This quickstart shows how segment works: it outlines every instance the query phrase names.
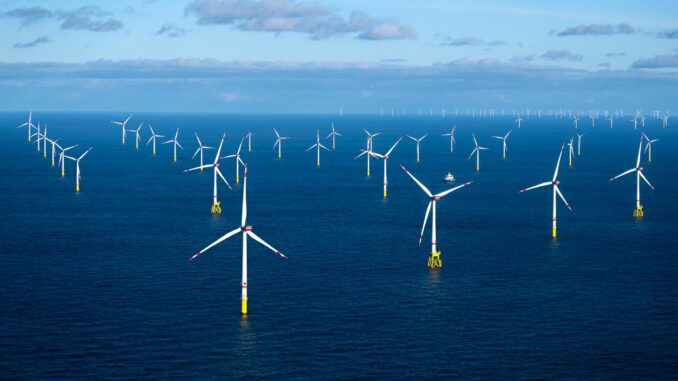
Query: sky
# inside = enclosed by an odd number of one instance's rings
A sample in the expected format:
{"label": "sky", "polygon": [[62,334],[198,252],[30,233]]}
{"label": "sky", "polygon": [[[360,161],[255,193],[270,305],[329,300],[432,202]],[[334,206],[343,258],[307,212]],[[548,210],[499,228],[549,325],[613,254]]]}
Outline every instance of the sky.
{"label": "sky", "polygon": [[433,109],[523,108],[596,110],[629,109],[674,109],[678,79],[678,2],[672,1],[475,1],[411,1],[189,0],[103,1],[85,0],[0,0],[0,110],[287,112],[378,112],[393,109],[410,113]]}

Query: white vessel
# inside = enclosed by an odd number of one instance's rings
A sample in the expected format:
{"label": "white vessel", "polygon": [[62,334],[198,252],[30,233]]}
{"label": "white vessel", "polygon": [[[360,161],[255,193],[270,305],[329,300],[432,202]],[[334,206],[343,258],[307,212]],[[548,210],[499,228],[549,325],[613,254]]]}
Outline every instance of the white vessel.
{"label": "white vessel", "polygon": [[451,172],[447,172],[449,173],[444,177],[444,181],[450,183],[448,182],[453,182],[456,180]]}

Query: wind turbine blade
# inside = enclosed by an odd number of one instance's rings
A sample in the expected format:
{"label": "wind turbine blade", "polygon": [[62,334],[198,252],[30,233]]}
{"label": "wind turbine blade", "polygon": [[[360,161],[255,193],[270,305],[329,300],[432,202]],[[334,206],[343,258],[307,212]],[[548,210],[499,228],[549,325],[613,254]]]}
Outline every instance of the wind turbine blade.
{"label": "wind turbine blade", "polygon": [[223,143],[225,138],[225,133],[224,133],[221,140],[217,151],[216,154],[214,162],[216,164],[218,161],[220,157],[220,152],[222,148]]}
{"label": "wind turbine blade", "polygon": [[192,155],[191,159],[194,159],[200,151],[202,147],[198,147],[198,148],[195,152],[193,156]]}
{"label": "wind turbine blade", "polygon": [[184,150],[184,149],[178,141],[176,141],[177,146],[183,150]]}
{"label": "wind turbine blade", "polygon": [[564,148],[564,143],[561,147],[561,148],[557,162],[556,169],[555,167],[554,175],[552,181],[556,181],[558,175],[559,167],[561,161],[562,155]]}
{"label": "wind turbine blade", "polygon": [[257,235],[250,230],[246,232],[248,236],[249,236],[253,239],[272,251],[287,261],[288,257],[284,255],[284,254],[273,247],[262,239]]}
{"label": "wind turbine blade", "polygon": [[196,131],[195,134],[194,132],[197,142],[198,140],[199,146],[202,146],[202,144]]}
{"label": "wind turbine blade", "polygon": [[401,168],[408,174],[423,191],[430,197],[432,197],[433,196],[429,190],[415,177],[401,164],[400,163]]}
{"label": "wind turbine blade", "polygon": [[319,144],[319,147],[324,149],[328,151],[329,151],[329,149],[323,145],[321,144]]}
{"label": "wind turbine blade", "polygon": [[274,144],[273,149],[275,149],[280,142],[280,138],[276,139],[276,140]]}
{"label": "wind turbine blade", "polygon": [[192,256],[192,257],[188,260],[191,261],[199,256],[208,250],[222,242],[227,239],[233,236],[241,231],[241,228],[237,228],[229,232],[209,245]]}
{"label": "wind turbine blade", "polygon": [[570,211],[572,211],[572,209],[570,205],[568,204],[560,190],[558,186],[554,186],[557,193],[561,199]]}
{"label": "wind turbine blade", "polygon": [[439,197],[440,198],[459,189],[467,186],[473,183],[473,181],[471,181],[447,190],[434,195],[435,197]]}
{"label": "wind turbine blade", "polygon": [[313,145],[306,149],[308,150],[305,151],[308,151],[316,147],[318,145],[316,144]]}
{"label": "wind turbine blade", "polygon": [[519,193],[521,193],[538,188],[553,184],[552,182],[544,182],[539,184],[520,190]]}
{"label": "wind turbine blade", "polygon": [[432,201],[431,200],[428,204],[425,214],[425,215],[419,240],[419,246],[421,246],[422,240],[426,225],[431,209],[432,205]]}
{"label": "wind turbine blade", "polygon": [[655,189],[644,175],[642,171],[639,171],[639,174],[642,179],[647,183],[650,188],[654,191]]}
{"label": "wind turbine blade", "polygon": [[277,130],[274,128],[274,131],[278,139],[280,138],[280,136]]}
{"label": "wind turbine blade", "polygon": [[218,167],[215,167],[215,170],[219,177],[223,180],[230,190],[232,190],[232,188],[221,172]]}
{"label": "wind turbine blade", "polygon": [[212,164],[208,164],[206,165],[200,166],[184,170],[181,172],[188,172],[197,170],[201,169],[210,168],[214,166]]}
{"label": "wind turbine blade", "polygon": [[473,150],[467,159],[468,161],[476,152],[477,150],[478,152],[478,148],[477,147],[473,149]]}
{"label": "wind turbine blade", "polygon": [[416,138],[410,135],[406,135],[407,137],[416,142],[417,140]]}
{"label": "wind turbine blade", "polygon": [[387,152],[384,156],[388,157],[400,142],[402,139],[402,137],[395,142],[395,143]]}
{"label": "wind turbine blade", "polygon": [[368,153],[368,151],[361,149],[362,152],[354,158],[354,160],[359,158],[364,155]]}
{"label": "wind turbine blade", "polygon": [[79,160],[83,159],[92,149],[94,147],[91,147],[81,155],[78,159]]}
{"label": "wind turbine blade", "polygon": [[640,142],[638,154],[637,159],[636,167],[640,167],[641,155],[642,145],[643,139],[641,136]]}
{"label": "wind turbine blade", "polygon": [[616,176],[615,176],[608,181],[612,181],[615,180],[619,178],[635,171],[636,171],[636,168],[632,168]]}

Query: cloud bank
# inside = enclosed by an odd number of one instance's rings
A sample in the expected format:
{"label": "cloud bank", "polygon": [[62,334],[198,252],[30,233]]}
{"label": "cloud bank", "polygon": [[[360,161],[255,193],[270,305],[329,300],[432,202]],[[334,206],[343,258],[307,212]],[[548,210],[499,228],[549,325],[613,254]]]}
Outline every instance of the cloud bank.
{"label": "cloud bank", "polygon": [[581,36],[590,35],[595,36],[621,34],[631,34],[635,33],[635,29],[630,25],[626,23],[615,24],[617,25],[607,24],[591,24],[585,25],[583,24],[567,28],[555,34],[558,36]]}
{"label": "cloud bank", "polygon": [[95,32],[105,32],[116,31],[124,27],[121,21],[112,17],[112,13],[104,10],[95,5],[86,5],[72,11],[52,10],[37,6],[31,7],[23,7],[0,13],[4,17],[18,19],[23,27],[28,26],[44,20],[52,19],[61,21],[60,29],[65,30],[83,30]]}
{"label": "cloud bank", "polygon": [[48,36],[42,36],[32,41],[25,43],[20,43],[18,42],[13,45],[14,48],[31,48],[41,44],[45,44],[50,42]]}
{"label": "cloud bank", "polygon": [[349,34],[353,34],[357,39],[374,40],[391,40],[416,38],[416,33],[411,26],[401,24],[392,19],[382,19],[373,17],[363,12],[357,11],[352,12],[347,19],[316,2],[306,2],[291,0],[195,0],[188,4],[185,10],[185,14],[195,16],[199,25],[229,25],[243,31],[254,31],[278,33],[289,32],[299,33],[308,35],[312,39],[317,40]]}

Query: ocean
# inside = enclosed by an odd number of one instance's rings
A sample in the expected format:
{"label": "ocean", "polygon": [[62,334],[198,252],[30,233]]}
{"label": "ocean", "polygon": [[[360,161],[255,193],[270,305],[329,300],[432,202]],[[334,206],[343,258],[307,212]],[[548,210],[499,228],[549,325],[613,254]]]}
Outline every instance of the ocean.
{"label": "ocean", "polygon": [[[645,217],[634,219],[635,175],[608,182],[611,177],[634,166],[640,135],[624,117],[612,129],[600,118],[593,129],[585,118],[576,131],[569,118],[526,118],[519,130],[510,117],[480,118],[427,116],[135,113],[127,127],[133,129],[143,122],[141,149],[135,151],[133,134],[122,146],[120,128],[109,121],[125,119],[124,113],[33,112],[33,121],[48,125],[48,136],[59,137],[61,145],[80,145],[68,153],[78,155],[91,145],[94,149],[81,161],[81,191],[75,192],[75,163],[67,162],[65,178],[26,139],[26,129],[17,129],[28,113],[0,113],[2,169],[0,188],[2,263],[0,277],[0,379],[49,380],[134,379],[452,379],[675,379],[678,367],[678,248],[676,214],[678,135],[676,127],[648,117],[644,131],[654,140],[651,164],[643,155],[644,172],[657,191],[640,184]],[[213,147],[226,132],[222,155],[233,154],[246,132],[252,131],[252,153],[244,143],[242,158],[248,165],[248,221],[259,236],[290,257],[285,261],[250,239],[249,244],[249,315],[240,316],[241,238],[233,237],[189,263],[189,257],[240,224],[242,184],[235,184],[235,161],[222,159],[221,169],[234,190],[219,187],[222,215],[212,216],[212,171],[181,173],[198,163],[190,158],[197,146],[193,133]],[[421,247],[417,245],[428,198],[398,165],[402,163],[434,193],[447,189],[442,177],[452,171],[457,183],[475,182],[439,200],[437,212],[438,243],[444,268],[429,271],[430,224]],[[560,169],[560,187],[573,212],[558,204],[558,239],[551,239],[551,189],[545,188],[519,194],[518,190],[551,179],[560,147],[578,132],[584,132],[581,153],[569,168],[565,154]],[[382,161],[372,161],[371,177],[367,178],[365,158],[354,160],[367,141],[362,128],[382,133],[374,139],[374,150],[383,154],[400,136],[431,134],[421,142],[421,163],[416,163],[415,142],[404,138],[389,160],[389,198],[382,197]],[[178,162],[172,163],[171,145],[159,145],[156,157],[150,153],[148,124],[167,138],[180,126]],[[341,134],[334,152],[321,151],[321,167],[316,167],[313,145],[317,128],[324,139],[333,123]],[[489,151],[482,151],[479,173],[468,156],[473,148],[472,132]],[[278,161],[273,127],[288,137]],[[501,141],[490,137],[509,131],[507,159],[501,159]],[[448,138],[440,136],[456,124],[456,147],[450,154]],[[213,160],[214,151],[206,151],[205,161]]]}

